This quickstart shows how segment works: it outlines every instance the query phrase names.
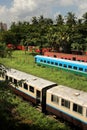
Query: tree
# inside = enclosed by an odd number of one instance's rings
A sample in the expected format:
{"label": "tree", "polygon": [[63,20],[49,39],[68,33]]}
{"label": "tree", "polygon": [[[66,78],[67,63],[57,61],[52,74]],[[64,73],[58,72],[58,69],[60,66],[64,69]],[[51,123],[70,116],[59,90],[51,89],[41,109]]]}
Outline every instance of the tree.
{"label": "tree", "polygon": [[0,43],[0,57],[3,58],[9,56],[7,57],[12,57],[12,49],[7,48],[6,44],[4,43]]}
{"label": "tree", "polygon": [[[3,43],[7,43],[5,44],[11,43],[16,46],[17,45],[21,44],[26,46],[27,48],[30,44],[30,46],[37,46],[42,50],[43,47],[49,46],[54,48],[54,50],[59,51],[61,47],[61,51],[69,53],[71,49],[71,44],[75,43],[81,46],[79,48],[82,46],[84,50],[84,48],[86,45],[87,32],[87,24],[86,26],[87,20],[87,13],[83,14],[83,19],[77,19],[74,13],[70,12],[68,12],[66,16],[63,19],[63,17],[60,13],[56,18],[56,24],[53,24],[53,20],[50,18],[44,18],[42,14],[38,19],[36,16],[32,17],[32,22],[30,25],[29,22],[24,21],[24,22],[19,21],[18,23],[13,22],[9,30],[5,32],[6,31],[0,32],[0,41]],[[83,44],[83,47],[82,45],[80,44]]]}
{"label": "tree", "polygon": [[39,45],[40,53],[42,56],[42,49],[45,44],[46,40],[46,29],[47,29],[45,25],[42,25],[40,26],[39,35],[38,39],[39,37],[39,42],[40,44]]}
{"label": "tree", "polygon": [[87,12],[85,13],[84,13],[82,17],[83,17],[83,20],[84,24],[87,24]]}
{"label": "tree", "polygon": [[38,23],[41,25],[43,25],[45,22],[45,20],[42,14],[38,19]]}
{"label": "tree", "polygon": [[66,17],[66,23],[69,27],[73,27],[71,26],[76,25],[76,18],[74,13],[70,12],[69,11]]}
{"label": "tree", "polygon": [[6,47],[5,43],[0,43],[0,57],[2,57],[2,58],[6,56]]}
{"label": "tree", "polygon": [[32,23],[33,25],[37,25],[38,24],[38,20],[35,15],[33,18],[32,16]]}
{"label": "tree", "polygon": [[22,39],[26,40],[26,37],[29,32],[30,27],[29,29],[30,25],[29,22],[25,22],[25,20],[23,23],[19,21],[19,22],[15,24],[13,23],[11,26],[10,30],[13,34],[14,32],[15,38],[16,42],[15,40],[15,45],[19,45],[20,44]]}
{"label": "tree", "polygon": [[64,20],[61,14],[59,14],[56,18],[56,24],[59,25],[59,26],[64,24]]}
{"label": "tree", "polygon": [[77,24],[78,25],[82,25],[82,19],[78,19]]}
{"label": "tree", "polygon": [[17,43],[15,35],[15,33],[9,30],[8,31],[4,31],[2,34],[2,38],[1,42],[7,43],[5,44],[7,45],[8,44],[12,44],[16,45]]}
{"label": "tree", "polygon": [[47,26],[50,25],[48,26],[53,25],[53,20],[50,18],[45,18],[44,21]]}

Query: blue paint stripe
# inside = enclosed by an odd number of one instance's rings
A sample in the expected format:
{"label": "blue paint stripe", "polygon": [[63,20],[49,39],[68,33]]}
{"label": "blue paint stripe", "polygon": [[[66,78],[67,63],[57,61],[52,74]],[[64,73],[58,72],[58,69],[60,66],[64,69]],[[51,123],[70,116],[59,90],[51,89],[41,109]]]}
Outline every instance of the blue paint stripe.
{"label": "blue paint stripe", "polygon": [[77,120],[80,120],[78,121],[85,123],[83,124],[87,124],[87,122],[84,121],[72,115],[71,115],[68,113],[64,111],[52,106],[48,104],[45,104],[49,107],[51,107],[51,108],[61,112]]}

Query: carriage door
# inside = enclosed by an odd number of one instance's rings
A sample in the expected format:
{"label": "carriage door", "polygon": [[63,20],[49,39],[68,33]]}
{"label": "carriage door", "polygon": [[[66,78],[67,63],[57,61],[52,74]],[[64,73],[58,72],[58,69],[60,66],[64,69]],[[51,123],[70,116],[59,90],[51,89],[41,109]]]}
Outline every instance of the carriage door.
{"label": "carriage door", "polygon": [[37,104],[41,103],[40,102],[40,98],[41,94],[39,90],[36,90],[36,96]]}

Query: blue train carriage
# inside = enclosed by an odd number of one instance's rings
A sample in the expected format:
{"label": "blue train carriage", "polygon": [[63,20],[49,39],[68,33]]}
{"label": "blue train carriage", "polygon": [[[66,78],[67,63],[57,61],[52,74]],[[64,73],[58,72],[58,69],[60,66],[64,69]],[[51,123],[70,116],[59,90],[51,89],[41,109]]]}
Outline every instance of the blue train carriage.
{"label": "blue train carriage", "polygon": [[87,63],[85,63],[77,61],[72,61],[63,59],[50,57],[37,55],[36,57],[35,55],[35,63],[36,61],[37,65],[41,65],[50,67],[54,68],[53,67],[60,69],[61,69],[72,72],[76,74],[82,75],[87,77]]}
{"label": "blue train carriage", "polygon": [[[40,105],[42,108],[42,112],[45,112],[46,104],[46,91],[47,89],[52,87],[56,85],[56,83],[40,78],[26,73],[24,72],[19,71],[14,69],[9,69],[11,70],[7,70],[7,72],[5,76],[5,79],[10,81],[10,86],[14,92],[18,95],[22,96],[23,98],[28,100],[29,101],[33,104],[36,105]],[[20,81],[21,81],[22,81],[21,83]],[[19,81],[20,83],[19,85]]]}
{"label": "blue train carriage", "polygon": [[87,93],[82,91],[70,88],[65,86],[60,85],[55,87],[54,87],[48,90],[47,91],[46,105],[46,109],[49,113],[50,112],[58,117],[59,117],[68,121],[72,123],[80,128],[84,129],[82,130],[87,130]]}

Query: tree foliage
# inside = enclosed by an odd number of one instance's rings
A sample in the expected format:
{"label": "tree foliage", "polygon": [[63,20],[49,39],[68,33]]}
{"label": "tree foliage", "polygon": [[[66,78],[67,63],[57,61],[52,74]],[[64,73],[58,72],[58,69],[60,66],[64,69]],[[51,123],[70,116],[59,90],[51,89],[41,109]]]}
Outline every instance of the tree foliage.
{"label": "tree foliage", "polygon": [[65,17],[60,14],[55,18],[57,19],[53,21],[51,18],[46,18],[42,15],[38,17],[34,16],[31,20],[31,23],[25,21],[23,22],[19,21],[18,23],[13,22],[9,30],[5,32],[2,32],[0,36],[0,40],[1,42],[5,42],[6,44],[11,43],[15,45],[23,44],[26,48],[30,45],[31,46],[37,46],[41,49],[43,47],[48,47],[46,46],[53,48],[53,50],[58,51],[67,52],[65,53],[70,53],[71,49],[82,50],[86,50],[87,48],[87,12],[82,15],[82,18],[78,19],[75,15],[74,13],[70,12],[69,11]]}
{"label": "tree foliage", "polygon": [[6,57],[10,57],[11,59],[12,55],[12,52],[13,50],[9,48],[8,49],[5,43],[1,43],[0,41],[0,57],[5,58]]}

